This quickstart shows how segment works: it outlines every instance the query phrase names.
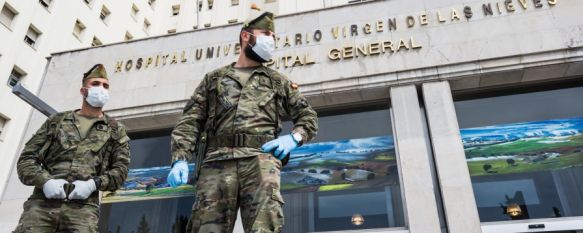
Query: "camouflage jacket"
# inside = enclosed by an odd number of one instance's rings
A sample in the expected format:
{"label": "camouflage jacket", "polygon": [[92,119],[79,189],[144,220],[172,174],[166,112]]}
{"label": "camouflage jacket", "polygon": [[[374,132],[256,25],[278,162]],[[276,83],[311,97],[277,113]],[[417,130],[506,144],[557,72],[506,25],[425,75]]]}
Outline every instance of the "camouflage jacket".
{"label": "camouflage jacket", "polygon": [[[125,126],[106,115],[92,126],[85,139],[81,140],[79,132],[79,122],[74,116],[73,111],[69,111],[51,115],[26,144],[17,163],[17,170],[19,178],[24,185],[35,185],[35,190],[30,198],[45,199],[42,189],[44,183],[50,179],[64,179],[70,182],[77,180],[88,180],[98,176],[102,180],[99,190],[106,191],[113,191],[121,187],[127,176],[130,161],[129,138],[126,134]],[[98,191],[95,191],[87,200],[79,201],[98,205]]]}
{"label": "camouflage jacket", "polygon": [[[314,138],[318,129],[316,113],[301,94],[296,84],[278,72],[262,65],[254,70],[246,84],[241,83],[233,68],[234,63],[207,73],[184,108],[181,118],[172,132],[171,139],[172,160],[190,160],[195,149],[197,140],[203,130],[209,133],[209,139],[216,135],[246,134],[251,135],[277,135],[281,128],[281,117],[288,116],[294,122],[293,131],[301,134],[305,143]],[[204,161],[222,160],[255,156],[262,151],[259,147],[215,147],[209,146]],[[277,111],[280,116],[275,116]]]}

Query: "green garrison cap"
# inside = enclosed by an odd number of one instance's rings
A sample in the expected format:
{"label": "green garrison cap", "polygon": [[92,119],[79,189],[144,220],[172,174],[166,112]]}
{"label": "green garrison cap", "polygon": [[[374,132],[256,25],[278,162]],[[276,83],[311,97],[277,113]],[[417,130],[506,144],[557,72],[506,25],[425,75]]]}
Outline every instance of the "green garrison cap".
{"label": "green garrison cap", "polygon": [[83,82],[88,79],[91,78],[101,78],[108,79],[108,76],[105,68],[104,65],[100,64],[96,64],[98,65],[93,66],[88,72],[83,75]]}
{"label": "green garrison cap", "polygon": [[243,25],[244,30],[245,29],[263,29],[275,32],[274,21],[274,15],[272,12],[268,12],[266,11],[262,12],[260,8],[255,4],[251,4],[251,13],[250,15]]}

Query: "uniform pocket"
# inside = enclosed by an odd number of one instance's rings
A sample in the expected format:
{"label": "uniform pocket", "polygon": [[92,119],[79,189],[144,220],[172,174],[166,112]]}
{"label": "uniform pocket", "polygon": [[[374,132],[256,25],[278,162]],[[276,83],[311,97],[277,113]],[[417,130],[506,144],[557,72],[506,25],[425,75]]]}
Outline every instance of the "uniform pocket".
{"label": "uniform pocket", "polygon": [[65,150],[70,149],[72,144],[71,143],[71,134],[66,131],[62,129],[59,129],[56,136],[57,136],[59,144],[60,144],[61,148],[62,148]]}
{"label": "uniform pocket", "polygon": [[284,204],[283,198],[280,193],[279,189],[273,187],[271,198],[272,202],[271,207],[268,211],[269,220],[264,222],[268,224],[262,227],[268,232],[281,232],[284,224],[283,206]]}
{"label": "uniform pocket", "polygon": [[281,194],[278,188],[272,188],[272,192],[271,199],[277,202],[281,205],[283,206],[285,203]]}
{"label": "uniform pocket", "polygon": [[275,94],[276,93],[270,90],[261,95],[257,98],[258,102],[258,104],[260,107],[264,107],[273,99],[274,99]]}

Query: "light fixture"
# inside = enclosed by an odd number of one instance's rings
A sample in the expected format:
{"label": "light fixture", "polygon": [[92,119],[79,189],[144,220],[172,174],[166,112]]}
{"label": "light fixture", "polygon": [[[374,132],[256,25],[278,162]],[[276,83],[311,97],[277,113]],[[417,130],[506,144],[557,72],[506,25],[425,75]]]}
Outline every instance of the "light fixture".
{"label": "light fixture", "polygon": [[358,226],[364,224],[364,218],[361,214],[357,213],[355,213],[354,215],[353,213],[351,220],[352,224]]}
{"label": "light fixture", "polygon": [[45,102],[21,85],[21,83],[17,83],[12,89],[12,93],[14,94],[39,111],[45,115],[47,117],[53,114],[57,113],[57,111],[50,106]]}
{"label": "light fixture", "polygon": [[506,212],[507,214],[512,217],[518,217],[518,216],[522,215],[522,211],[520,206],[518,204],[514,203],[507,205]]}

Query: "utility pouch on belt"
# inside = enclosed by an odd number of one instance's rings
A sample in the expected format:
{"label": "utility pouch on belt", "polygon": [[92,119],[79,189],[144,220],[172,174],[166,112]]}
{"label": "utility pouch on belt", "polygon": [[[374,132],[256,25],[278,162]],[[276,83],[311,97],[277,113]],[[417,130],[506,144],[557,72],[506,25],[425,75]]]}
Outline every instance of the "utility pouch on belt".
{"label": "utility pouch on belt", "polygon": [[198,178],[206,152],[207,146],[207,136],[206,132],[203,132],[200,136],[200,137],[197,144],[195,155],[195,176],[194,174],[195,185]]}

